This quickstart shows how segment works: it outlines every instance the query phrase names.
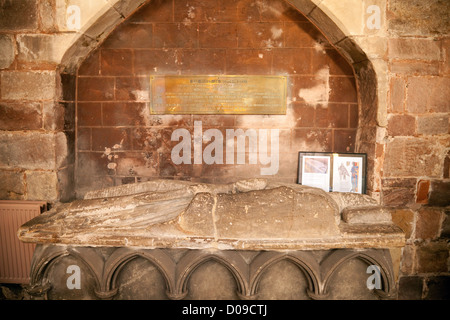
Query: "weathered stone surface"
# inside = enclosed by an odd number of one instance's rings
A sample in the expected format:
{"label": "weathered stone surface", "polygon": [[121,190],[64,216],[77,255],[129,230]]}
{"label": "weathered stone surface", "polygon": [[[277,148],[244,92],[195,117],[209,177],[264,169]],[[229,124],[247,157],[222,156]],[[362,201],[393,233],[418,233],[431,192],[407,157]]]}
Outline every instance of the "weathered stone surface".
{"label": "weathered stone surface", "polygon": [[[56,88],[55,72],[51,71],[25,71],[27,72],[19,71],[6,71],[1,74],[1,98],[11,100],[49,100],[55,98],[55,86]],[[26,91],[22,89],[26,87]]]}
{"label": "weathered stone surface", "polygon": [[426,279],[426,286],[427,290],[426,295],[424,298],[426,300],[450,300],[450,276],[446,275],[438,276],[432,276]]}
{"label": "weathered stone surface", "polygon": [[384,167],[385,176],[388,177],[415,176],[419,172],[424,176],[440,176],[442,169],[442,164],[440,159],[444,153],[443,147],[437,143],[431,140],[416,138],[397,137],[388,143],[386,149],[386,155]]}
{"label": "weathered stone surface", "polygon": [[392,208],[391,211],[391,215],[393,223],[402,229],[405,233],[405,238],[408,239],[411,237],[414,225],[414,211],[410,209],[404,208]]}
{"label": "weathered stone surface", "polygon": [[398,300],[418,300],[422,299],[422,296],[424,281],[423,277],[417,276],[402,276],[399,281],[399,289]]}
{"label": "weathered stone surface", "polygon": [[0,103],[0,130],[18,131],[21,130],[36,130],[42,128],[42,118],[41,103],[31,102],[29,103]]}
{"label": "weathered stone surface", "polygon": [[445,241],[433,241],[429,242],[426,242],[420,245],[416,250],[416,257],[417,259],[415,271],[419,273],[446,272],[448,271],[447,261],[449,257],[449,244]]}
{"label": "weathered stone surface", "polygon": [[23,0],[19,1],[0,1],[0,30],[32,30],[36,29],[38,24],[37,12],[37,0]]}
{"label": "weathered stone surface", "polygon": [[389,54],[392,59],[417,59],[419,56],[421,60],[440,60],[440,46],[439,42],[431,40],[425,39],[412,39],[394,38],[389,40]]}
{"label": "weathered stone surface", "polygon": [[428,204],[428,198],[430,186],[430,181],[428,180],[421,180],[417,182],[416,199],[416,203]]}
{"label": "weathered stone surface", "polygon": [[[380,224],[378,220],[371,224],[367,223],[362,227],[347,225],[338,226],[337,218],[340,214],[338,205],[323,190],[294,184],[270,183],[263,179],[253,179],[225,185],[212,185],[170,180],[158,180],[127,186],[115,187],[86,194],[86,198],[66,204],[59,204],[51,211],[42,215],[22,226],[19,232],[21,240],[30,242],[101,246],[162,247],[185,248],[258,249],[275,249],[357,247],[372,247],[403,246],[404,236],[400,229],[392,224]],[[357,205],[356,196],[352,196],[353,205]],[[369,201],[362,196],[362,204]]]}
{"label": "weathered stone surface", "polygon": [[57,176],[55,172],[37,171],[30,171],[26,173],[27,189],[27,200],[45,200],[51,202],[57,200],[58,196],[57,192],[58,188],[58,181]]}
{"label": "weathered stone surface", "polygon": [[10,171],[0,171],[0,199],[10,200],[23,199],[25,191],[24,179],[24,175],[22,172]]}
{"label": "weathered stone surface", "polygon": [[435,180],[431,181],[431,189],[429,197],[429,202],[428,202],[430,206],[449,206],[450,204],[450,181],[449,179],[446,179],[442,180]]}
{"label": "weathered stone surface", "polygon": [[447,113],[450,107],[450,102],[448,98],[450,90],[450,80],[446,77],[412,77],[408,79],[407,89],[406,108],[410,113],[424,113],[428,111],[435,112],[440,112]]}
{"label": "weathered stone surface", "polygon": [[444,114],[435,114],[417,117],[417,133],[425,135],[446,134],[449,132],[449,114],[448,113]]}
{"label": "weathered stone surface", "polygon": [[444,220],[442,224],[442,227],[440,237],[445,238],[450,238],[450,208],[447,208],[444,212]]}
{"label": "weathered stone surface", "polygon": [[418,239],[423,239],[425,240],[430,239],[434,239],[438,237],[440,232],[442,216],[442,208],[437,207],[432,207],[424,206],[418,211],[417,216],[416,228],[415,237]]}
{"label": "weathered stone surface", "polygon": [[16,168],[48,170],[53,170],[60,166],[67,155],[67,149],[65,137],[64,133],[43,133],[37,132],[17,133],[8,132],[4,133],[0,133],[0,167]]}
{"label": "weathered stone surface", "polygon": [[369,223],[374,224],[388,224],[392,223],[391,215],[388,210],[383,207],[378,206],[374,206],[366,207],[360,206],[362,207],[351,207],[345,208],[342,212],[342,219],[349,224],[365,224]]}
{"label": "weathered stone surface", "polygon": [[0,34],[0,69],[2,69],[10,67],[15,58],[15,54],[14,39],[12,36],[4,34]]}
{"label": "weathered stone surface", "polygon": [[23,62],[33,62],[31,63],[42,62],[56,63],[60,62],[69,44],[73,41],[74,35],[69,33],[70,34],[26,34],[17,36],[18,54],[18,59]]}
{"label": "weathered stone surface", "polygon": [[392,34],[399,35],[431,35],[448,34],[450,25],[448,13],[450,9],[450,5],[448,1],[431,0],[426,2],[426,4],[420,0],[411,0],[407,1],[399,0],[388,1],[388,7],[390,19],[388,19],[388,29]]}

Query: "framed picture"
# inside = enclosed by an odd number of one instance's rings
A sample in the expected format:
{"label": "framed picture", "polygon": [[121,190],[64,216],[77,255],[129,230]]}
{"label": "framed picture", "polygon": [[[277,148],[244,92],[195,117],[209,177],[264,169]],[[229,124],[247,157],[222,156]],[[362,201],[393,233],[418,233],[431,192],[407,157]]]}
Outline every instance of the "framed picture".
{"label": "framed picture", "polygon": [[305,185],[322,189],[327,192],[331,191],[332,175],[331,173],[332,169],[332,153],[308,153],[300,152],[299,157],[299,172],[298,183]]}
{"label": "framed picture", "polygon": [[348,192],[364,194],[366,191],[366,154],[333,154],[333,168],[332,191],[339,192]]}
{"label": "framed picture", "polygon": [[325,191],[342,192],[348,192],[364,194],[366,191],[366,154],[350,153],[336,153],[314,152],[299,152],[299,162],[298,183],[300,184],[319,188]]}

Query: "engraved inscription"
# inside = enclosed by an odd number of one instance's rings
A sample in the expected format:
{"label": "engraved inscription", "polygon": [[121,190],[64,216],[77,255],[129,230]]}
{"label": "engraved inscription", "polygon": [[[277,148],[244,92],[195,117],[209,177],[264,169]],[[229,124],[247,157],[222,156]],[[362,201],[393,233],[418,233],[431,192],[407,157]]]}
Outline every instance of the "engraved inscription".
{"label": "engraved inscription", "polygon": [[286,77],[280,76],[150,76],[151,100],[150,110],[151,114],[286,114]]}

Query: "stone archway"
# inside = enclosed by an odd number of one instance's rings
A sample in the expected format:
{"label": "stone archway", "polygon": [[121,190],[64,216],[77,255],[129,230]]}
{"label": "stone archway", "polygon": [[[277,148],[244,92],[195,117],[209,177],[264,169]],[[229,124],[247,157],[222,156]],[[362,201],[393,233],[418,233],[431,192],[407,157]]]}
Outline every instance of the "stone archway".
{"label": "stone archway", "polygon": [[[343,23],[329,16],[311,0],[296,1],[292,0],[285,1],[300,12],[321,31],[329,41],[346,59],[353,67],[357,83],[359,107],[359,121],[356,140],[355,151],[368,154],[367,191],[373,196],[377,197],[381,178],[380,174],[382,161],[381,156],[377,156],[377,128],[382,125],[383,106],[379,105],[377,87],[377,75],[370,60],[360,47],[346,34],[337,26]],[[140,0],[136,1],[130,0],[124,0],[118,2],[90,25],[66,52],[60,64],[60,74],[62,86],[63,99],[68,105],[75,102],[75,92],[76,88],[75,79],[77,69],[83,61],[116,27],[148,1]],[[66,122],[73,122],[75,117],[75,111],[67,107]],[[69,137],[69,150],[73,150],[73,146],[76,142],[75,137]],[[69,157],[75,157],[75,153],[70,153]],[[74,163],[74,158],[68,161]],[[73,188],[68,185],[64,188]]]}

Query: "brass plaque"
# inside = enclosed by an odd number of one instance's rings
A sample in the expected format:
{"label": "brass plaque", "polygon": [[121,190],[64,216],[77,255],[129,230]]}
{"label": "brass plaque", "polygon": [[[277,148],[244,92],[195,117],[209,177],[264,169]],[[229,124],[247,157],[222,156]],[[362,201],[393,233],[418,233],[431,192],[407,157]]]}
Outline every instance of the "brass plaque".
{"label": "brass plaque", "polygon": [[222,76],[150,76],[150,83],[151,100],[150,109],[150,114],[286,114],[286,93],[287,79],[283,76],[236,76],[224,75]]}

